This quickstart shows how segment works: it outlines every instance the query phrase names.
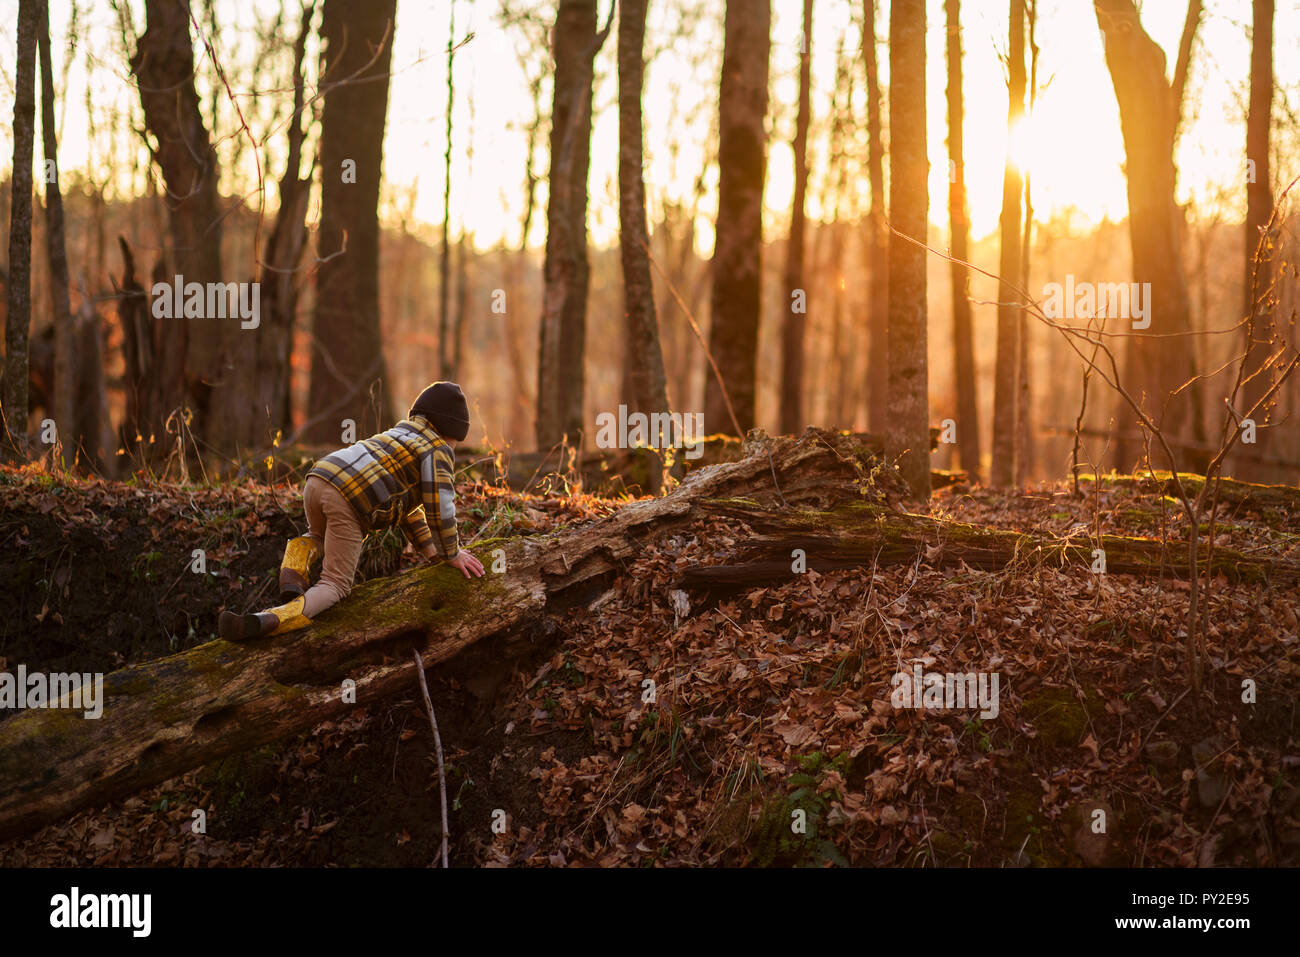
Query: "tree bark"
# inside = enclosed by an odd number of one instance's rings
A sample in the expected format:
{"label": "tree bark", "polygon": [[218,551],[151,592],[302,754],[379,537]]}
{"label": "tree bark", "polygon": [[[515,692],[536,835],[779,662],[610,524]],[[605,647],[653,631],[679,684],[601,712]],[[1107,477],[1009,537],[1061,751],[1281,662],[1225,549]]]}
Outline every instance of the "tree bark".
{"label": "tree bark", "polygon": [[122,352],[124,371],[125,413],[120,428],[119,439],[122,449],[129,449],[137,459],[145,456],[151,436],[161,425],[165,386],[161,379],[161,349],[167,338],[177,327],[165,319],[151,319],[149,296],[137,278],[134,254],[124,236],[119,236],[118,241],[123,263],[121,284],[115,283],[118,321],[122,331]]}
{"label": "tree bark", "polygon": [[831,210],[831,222],[820,227],[829,230],[828,261],[819,261],[818,268],[831,277],[831,351],[824,375],[824,393],[828,393],[826,426],[855,429],[858,411],[865,402],[865,391],[859,388],[863,377],[856,359],[861,353],[861,327],[851,322],[844,312],[847,282],[844,270],[844,253],[850,230],[845,205],[856,215],[857,208],[856,197],[851,196],[848,182],[850,153],[845,147],[847,129],[852,122],[854,74],[852,56],[845,56],[842,36],[836,44],[836,79],[831,104],[830,155],[835,171],[832,198],[827,195],[832,192],[829,169],[823,194],[822,208]]}
{"label": "tree bark", "polygon": [[868,167],[871,208],[868,219],[865,249],[868,284],[867,324],[869,337],[868,354],[868,429],[883,434],[888,422],[888,273],[889,237],[886,219],[886,198],[884,189],[881,102],[876,49],[875,0],[864,0],[863,50],[867,85]]}
{"label": "tree bark", "polygon": [[794,161],[794,191],[786,255],[783,309],[780,431],[786,434],[797,434],[805,426],[804,355],[807,319],[808,290],[804,275],[805,203],[808,178],[807,145],[810,120],[811,68],[811,41],[813,0],[803,0],[798,103],[795,134],[792,146]]}
{"label": "tree bark", "polygon": [[77,340],[74,333],[69,291],[70,285],[64,223],[64,213],[58,169],[52,62],[48,20],[48,4],[42,1],[37,40],[41,78],[41,116],[45,172],[42,178],[45,201],[45,234],[55,346],[54,381],[51,413],[56,422],[64,449],[64,459],[70,464],[83,444],[84,430],[78,412],[81,407],[77,390]]}
{"label": "tree bark", "polygon": [[[1253,0],[1253,21],[1250,78],[1249,109],[1247,118],[1246,157],[1253,166],[1253,176],[1247,179],[1247,207],[1245,224],[1244,313],[1250,320],[1246,328],[1247,353],[1245,370],[1247,377],[1262,368],[1273,348],[1277,332],[1273,316],[1275,306],[1269,291],[1272,279],[1272,253],[1275,236],[1267,229],[1273,209],[1270,162],[1271,104],[1274,86],[1272,61],[1274,0]],[[1272,384],[1272,376],[1265,372],[1245,383],[1243,405],[1251,408]],[[1253,467],[1244,462],[1238,468],[1250,473]]]}
{"label": "tree bark", "polygon": [[523,332],[518,319],[524,286],[524,279],[529,261],[529,240],[536,204],[536,189],[538,178],[533,169],[543,120],[541,93],[543,76],[540,71],[529,83],[532,111],[527,133],[525,164],[525,202],[519,247],[507,255],[508,297],[503,317],[506,350],[513,382],[513,396],[509,417],[509,444],[517,446],[522,445],[529,430],[528,417],[536,407],[536,395],[528,381],[523,346]]}
{"label": "tree bark", "polygon": [[1024,117],[1025,77],[1024,24],[1025,0],[1009,0],[1009,98],[1007,124],[1008,145],[1004,167],[1002,208],[1000,222],[1000,249],[997,318],[997,344],[994,391],[991,485],[1004,487],[1011,486],[1015,479],[1017,433],[1016,416],[1019,354],[1022,308],[1022,296],[1015,291],[1021,277],[1021,201],[1023,186],[1016,158],[1012,153],[1012,134]]}
{"label": "tree bark", "polygon": [[[953,347],[957,410],[957,448],[961,467],[978,483],[981,467],[981,448],[973,341],[972,311],[969,295],[969,274],[965,266],[953,261],[950,266],[953,307]],[[954,175],[949,179],[949,207],[952,255],[955,260],[968,261],[969,222],[964,174],[962,56],[960,17],[960,0],[946,0],[947,35],[948,105],[948,152]]]}
{"label": "tree bark", "polygon": [[[1017,350],[1015,485],[1024,489],[1033,473],[1035,452],[1032,419],[1034,409],[1032,401],[1032,354],[1033,325],[1026,310],[1020,310]],[[1032,181],[1031,170],[1026,168],[1023,179],[1023,230],[1020,245],[1020,287],[1028,291],[1033,225]],[[1036,38],[1037,0],[1026,0],[1027,45],[1029,61],[1028,102],[1027,115],[1033,116],[1037,87],[1038,48]]]}
{"label": "tree bark", "polygon": [[305,124],[303,116],[305,98],[303,64],[315,6],[304,7],[294,51],[293,112],[288,131],[288,151],[284,172],[279,182],[279,207],[260,270],[261,324],[257,333],[257,373],[252,379],[252,407],[271,435],[290,433],[292,425],[290,380],[293,334],[298,309],[298,291],[302,278],[299,267],[307,238],[306,217],[311,188],[312,173],[300,179]]}
{"label": "tree bark", "polygon": [[379,231],[377,208],[380,187],[396,0],[373,0],[364,4],[325,0],[321,27],[326,75],[320,151],[323,200],[317,246],[322,261],[318,267],[308,417],[335,409],[307,433],[315,441],[338,443],[342,419],[354,420],[358,437],[376,432],[393,422],[393,398],[388,390],[380,323],[378,279]]}
{"label": "tree bark", "polygon": [[[647,0],[620,0],[618,33],[620,242],[625,304],[625,361],[628,370],[632,410],[647,413],[670,410],[660,343],[649,255],[649,238],[645,207],[645,191],[642,167],[643,155],[642,95],[644,62],[643,55]],[[652,436],[652,444],[661,437]]]}
{"label": "tree bark", "polygon": [[543,308],[539,332],[536,438],[539,450],[551,449],[567,437],[568,443],[582,447],[584,433],[586,311],[589,282],[589,268],[586,230],[594,58],[609,32],[609,23],[597,34],[597,0],[561,0],[553,33],[554,69]]}
{"label": "tree bark", "polygon": [[928,374],[927,355],[926,249],[919,245],[927,242],[928,209],[925,54],[926,12],[922,3],[893,3],[890,14],[890,85],[891,159],[890,206],[892,227],[889,250],[889,310],[888,317],[889,419],[885,432],[887,454],[898,462],[899,471],[917,499],[925,503],[930,494]]}
{"label": "tree bark", "polygon": [[[221,281],[222,212],[217,191],[217,158],[203,120],[194,82],[196,68],[191,44],[189,0],[145,0],[146,28],[129,63],[138,83],[146,125],[157,144],[152,153],[166,187],[164,201],[168,216],[171,263],[184,284]],[[183,405],[193,411],[191,430],[221,452],[233,451],[238,429],[225,410],[233,408],[236,419],[243,420],[243,395],[227,366],[227,351],[232,342],[231,320],[174,317],[163,320],[160,381],[164,388],[159,412],[164,421],[149,423],[149,431],[162,439],[165,418]]]}
{"label": "tree bark", "polygon": [[439,325],[438,329],[439,379],[453,381],[455,377],[452,349],[452,331],[449,319],[450,276],[450,218],[452,149],[453,133],[455,29],[455,0],[448,2],[449,28],[447,54],[447,96],[445,124],[444,182],[443,197],[444,203],[439,266]]}
{"label": "tree bark", "polygon": [[[1200,0],[1191,0],[1173,85],[1165,78],[1166,54],[1144,30],[1132,0],[1094,0],[1096,17],[1105,38],[1105,56],[1118,102],[1125,149],[1129,224],[1134,282],[1150,284],[1150,327],[1129,339],[1124,364],[1124,385],[1136,397],[1143,397],[1157,425],[1172,435],[1202,444],[1206,438],[1202,409],[1202,386],[1197,382],[1172,400],[1169,395],[1197,374],[1190,313],[1190,299],[1181,260],[1181,213],[1175,197],[1176,171],[1173,158],[1190,49],[1201,6]],[[1141,449],[1123,438],[1116,445],[1115,462],[1122,472],[1131,468]],[[1126,432],[1133,418],[1126,405],[1115,419]],[[1111,321],[1111,331],[1127,331],[1128,319]],[[1204,468],[1204,464],[1191,457],[1178,467]]]}
{"label": "tree bark", "polygon": [[73,371],[78,406],[75,417],[79,435],[79,452],[85,462],[102,474],[112,473],[112,461],[108,452],[112,441],[105,375],[103,324],[94,304],[93,298],[83,278],[81,284],[81,301],[79,314],[74,319],[73,334],[76,341],[76,366]]}
{"label": "tree bark", "polygon": [[[493,635],[533,634],[546,628],[545,616],[591,601],[643,550],[646,536],[669,534],[690,524],[701,501],[743,494],[758,505],[777,506],[779,494],[791,507],[824,508],[862,497],[856,483],[880,463],[875,453],[836,433],[809,430],[801,439],[755,436],[744,459],[699,470],[666,497],[629,504],[607,518],[554,536],[482,543],[476,549],[490,565],[489,548],[502,547],[507,571],[470,582],[449,566],[425,567],[359,585],[347,601],[323,614],[306,630],[238,645],[219,640],[177,655],[134,666],[105,676],[103,719],[90,721],[64,709],[24,710],[0,723],[0,839],[39,827],[86,806],[120,798],[227,755],[260,746],[306,730],[351,706],[342,702],[341,681],[352,680],[361,705],[409,686],[413,676],[411,650],[419,651],[428,665],[447,660],[466,646]],[[887,470],[877,474],[874,487],[878,500],[892,501],[903,491]]]}
{"label": "tree bark", "polygon": [[16,454],[26,453],[27,443],[28,399],[28,342],[31,318],[31,261],[33,181],[32,174],[35,104],[35,69],[39,13],[44,5],[42,0],[20,0],[17,21],[17,45],[13,131],[14,143],[12,168],[9,234],[5,352],[2,402],[7,446]]}
{"label": "tree bark", "polygon": [[708,432],[744,433],[755,424],[758,338],[761,310],[762,240],[762,201],[766,164],[766,133],[764,124],[768,103],[771,0],[728,0],[724,20],[724,46],[719,99],[719,195],[712,273],[709,349],[721,375],[706,377],[704,419]]}

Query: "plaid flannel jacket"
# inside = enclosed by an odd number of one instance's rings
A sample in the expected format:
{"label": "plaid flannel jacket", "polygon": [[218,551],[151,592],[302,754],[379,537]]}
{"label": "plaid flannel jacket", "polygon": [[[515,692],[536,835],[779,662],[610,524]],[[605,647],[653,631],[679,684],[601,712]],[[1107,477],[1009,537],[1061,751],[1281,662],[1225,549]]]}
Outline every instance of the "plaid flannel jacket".
{"label": "plaid flannel jacket", "polygon": [[[428,558],[436,551],[443,559],[455,558],[459,551],[453,480],[454,452],[423,415],[400,421],[391,429],[333,453],[317,461],[308,474],[318,476],[333,485],[353,507],[366,530],[400,527],[411,544]],[[431,514],[438,519],[432,530],[426,516]]]}

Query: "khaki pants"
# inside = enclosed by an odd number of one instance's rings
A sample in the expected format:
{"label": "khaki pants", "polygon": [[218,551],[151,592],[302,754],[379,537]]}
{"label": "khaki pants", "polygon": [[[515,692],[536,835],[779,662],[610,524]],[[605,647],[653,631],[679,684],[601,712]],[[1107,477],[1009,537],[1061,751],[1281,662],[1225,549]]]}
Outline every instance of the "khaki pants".
{"label": "khaki pants", "polygon": [[309,528],[309,534],[323,551],[322,569],[319,582],[305,592],[303,613],[309,620],[347,596],[352,589],[365,535],[355,511],[336,488],[318,476],[309,476],[303,488],[304,510]]}

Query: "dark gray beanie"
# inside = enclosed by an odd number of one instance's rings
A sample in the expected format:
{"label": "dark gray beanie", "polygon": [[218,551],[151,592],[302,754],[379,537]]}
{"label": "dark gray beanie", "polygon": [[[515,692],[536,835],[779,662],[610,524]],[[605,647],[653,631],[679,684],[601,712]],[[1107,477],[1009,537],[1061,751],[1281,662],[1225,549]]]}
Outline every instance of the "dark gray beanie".
{"label": "dark gray beanie", "polygon": [[459,385],[451,382],[440,381],[431,384],[422,391],[413,404],[408,417],[423,415],[443,437],[464,441],[468,433],[470,422],[467,401]]}

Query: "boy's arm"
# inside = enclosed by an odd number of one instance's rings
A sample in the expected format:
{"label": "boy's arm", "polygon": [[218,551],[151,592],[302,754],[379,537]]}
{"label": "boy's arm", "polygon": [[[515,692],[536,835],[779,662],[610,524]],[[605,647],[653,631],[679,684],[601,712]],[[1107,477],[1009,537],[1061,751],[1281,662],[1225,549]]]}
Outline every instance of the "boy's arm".
{"label": "boy's arm", "polygon": [[424,506],[420,506],[406,513],[399,522],[399,526],[412,546],[427,559],[433,557],[435,552],[434,536],[427,522]]}
{"label": "boy's arm", "polygon": [[[432,557],[431,544],[438,555],[447,560],[455,558],[459,552],[456,510],[454,500],[454,460],[448,447],[439,445],[435,447],[422,463],[421,469],[422,523],[428,544],[419,546],[427,557]],[[427,516],[434,516],[434,521],[428,522]]]}

